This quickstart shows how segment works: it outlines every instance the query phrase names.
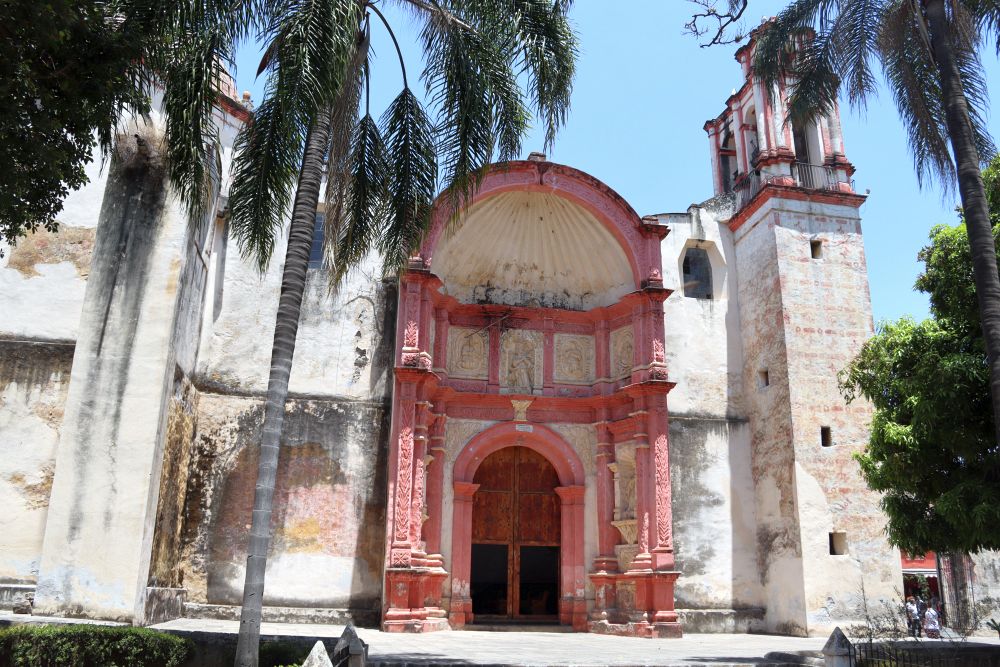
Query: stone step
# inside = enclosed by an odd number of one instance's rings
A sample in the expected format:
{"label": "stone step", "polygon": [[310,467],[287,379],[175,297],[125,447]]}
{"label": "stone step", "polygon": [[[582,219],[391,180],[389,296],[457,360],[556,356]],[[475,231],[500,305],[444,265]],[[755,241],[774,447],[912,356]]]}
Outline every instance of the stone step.
{"label": "stone step", "polygon": [[461,631],[504,632],[528,632],[551,633],[572,633],[574,629],[570,626],[555,624],[530,624],[508,623],[495,623],[493,624],[473,624],[464,626]]}

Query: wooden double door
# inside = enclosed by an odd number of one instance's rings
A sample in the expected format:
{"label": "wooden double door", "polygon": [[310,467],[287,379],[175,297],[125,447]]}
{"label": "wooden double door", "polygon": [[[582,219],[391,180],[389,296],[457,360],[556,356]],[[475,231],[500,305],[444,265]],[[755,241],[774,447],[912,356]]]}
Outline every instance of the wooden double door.
{"label": "wooden double door", "polygon": [[557,473],[545,457],[526,447],[512,446],[495,451],[481,463],[474,476],[474,483],[479,484],[473,500],[470,592],[475,622],[522,621],[557,621],[558,615],[560,550],[560,500],[554,489],[559,485]]}

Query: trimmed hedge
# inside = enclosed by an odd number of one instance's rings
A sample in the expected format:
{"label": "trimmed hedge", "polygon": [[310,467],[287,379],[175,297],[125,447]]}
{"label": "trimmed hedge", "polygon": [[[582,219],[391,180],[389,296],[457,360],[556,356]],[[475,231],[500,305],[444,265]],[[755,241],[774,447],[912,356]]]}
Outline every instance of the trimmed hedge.
{"label": "trimmed hedge", "polygon": [[0,665],[14,667],[180,667],[193,653],[193,644],[189,640],[148,629],[124,626],[68,625],[20,625],[0,630]]}

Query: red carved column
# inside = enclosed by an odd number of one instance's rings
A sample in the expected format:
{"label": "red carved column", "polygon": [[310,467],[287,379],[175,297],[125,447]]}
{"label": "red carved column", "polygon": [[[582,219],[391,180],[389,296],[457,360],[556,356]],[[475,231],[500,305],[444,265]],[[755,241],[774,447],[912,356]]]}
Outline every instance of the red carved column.
{"label": "red carved column", "polygon": [[488,359],[488,393],[499,393],[500,377],[500,332],[498,326],[490,326],[488,337],[489,352]]}
{"label": "red carved column", "polygon": [[425,512],[426,473],[425,460],[428,448],[428,433],[431,416],[429,403],[424,400],[416,404],[416,415],[414,433],[413,468],[413,487],[410,514],[410,540],[414,550],[421,559],[426,553],[421,543],[423,520]]}
{"label": "red carved column", "polygon": [[559,615],[561,624],[572,625],[575,630],[586,630],[585,568],[583,558],[584,524],[584,505],[585,485],[554,488],[561,500],[560,516],[561,520],[560,552],[561,558]]}
{"label": "red carved column", "polygon": [[431,425],[429,436],[429,455],[432,457],[428,465],[427,478],[427,513],[428,517],[423,527],[423,537],[425,541],[428,555],[440,556],[441,550],[441,535],[443,503],[444,462],[445,444],[445,430],[447,418],[444,414],[436,414]]}
{"label": "red carved column", "polygon": [[435,336],[433,354],[433,368],[443,370],[447,368],[447,347],[449,324],[448,313],[444,308],[439,308],[434,310],[434,316]]}
{"label": "red carved column", "polygon": [[480,484],[456,481],[454,487],[453,527],[452,546],[452,579],[449,621],[452,628],[460,628],[472,621],[472,604],[470,592],[471,564],[471,542],[473,497]]}
{"label": "red carved column", "polygon": [[647,417],[649,437],[653,443],[652,448],[653,465],[655,473],[655,509],[656,525],[655,530],[654,569],[673,569],[674,565],[672,534],[672,503],[669,460],[669,441],[665,397],[661,395],[653,395],[648,398],[650,407]]}
{"label": "red carved column", "polygon": [[618,541],[617,529],[611,523],[614,518],[614,482],[608,465],[614,462],[614,447],[613,438],[606,421],[597,425],[598,440],[596,458],[598,533],[598,549],[599,553],[594,567],[599,570],[617,570],[617,558],[613,549]]}
{"label": "red carved column", "polygon": [[554,320],[549,317],[545,317],[543,321],[544,332],[543,333],[543,394],[549,396],[554,395],[554,366],[555,362],[554,355]]}

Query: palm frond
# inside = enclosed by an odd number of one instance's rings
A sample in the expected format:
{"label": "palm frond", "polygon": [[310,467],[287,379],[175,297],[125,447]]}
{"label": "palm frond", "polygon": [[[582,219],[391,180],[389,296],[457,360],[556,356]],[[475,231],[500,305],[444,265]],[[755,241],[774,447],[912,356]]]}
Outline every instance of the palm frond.
{"label": "palm frond", "polygon": [[354,55],[349,63],[344,85],[330,110],[331,120],[331,142],[327,160],[327,182],[325,196],[327,207],[325,238],[333,241],[340,236],[340,227],[343,222],[351,177],[351,152],[358,125],[360,96],[367,68],[371,32],[367,28],[360,33]]}
{"label": "palm frond", "polygon": [[432,20],[426,23],[422,35],[426,60],[423,77],[432,105],[438,109],[437,146],[442,158],[445,185],[457,206],[463,205],[471,198],[485,170],[491,162],[496,141],[496,123],[494,101],[489,77],[482,74],[483,67],[495,68],[499,63],[483,63],[481,58],[489,49],[483,45],[483,38],[475,31],[439,25]]}
{"label": "palm frond", "polygon": [[402,268],[413,250],[417,248],[429,226],[437,178],[437,163],[434,142],[434,126],[410,88],[404,88],[388,108],[382,118],[381,123],[387,146],[387,159],[390,170],[389,203],[389,219],[380,239],[379,249],[383,256],[385,274],[389,274]]}
{"label": "palm frond", "polygon": [[954,168],[949,149],[942,95],[938,75],[929,51],[929,46],[922,35],[911,2],[901,2],[887,12],[879,37],[879,49],[886,80],[906,129],[919,184],[923,184],[928,178],[938,177],[944,185],[953,182]]}
{"label": "palm frond", "polygon": [[333,252],[328,254],[333,283],[339,283],[350,269],[360,263],[371,249],[376,246],[380,228],[385,218],[388,188],[390,176],[385,147],[378,126],[369,113],[358,122],[351,157],[352,168],[349,198],[345,219],[338,238],[332,240]]}
{"label": "palm frond", "polygon": [[245,126],[237,139],[230,199],[231,225],[243,255],[254,257],[261,271],[265,268],[273,251],[274,237],[283,222],[299,165],[308,128],[318,113],[328,113],[344,85],[349,63],[354,56],[361,20],[359,3],[325,2],[321,0],[284,0],[266,28],[267,42],[273,46],[271,60],[265,64],[268,74],[265,96],[252,121]]}

